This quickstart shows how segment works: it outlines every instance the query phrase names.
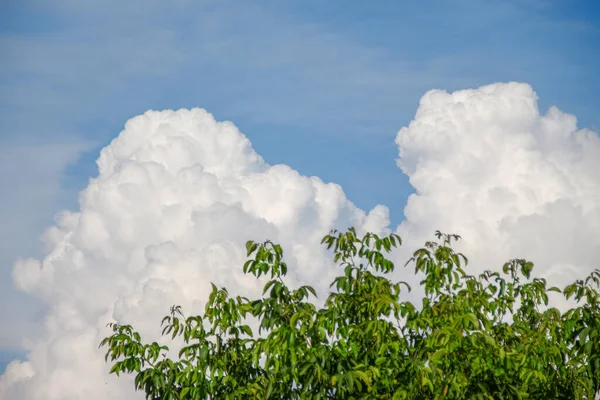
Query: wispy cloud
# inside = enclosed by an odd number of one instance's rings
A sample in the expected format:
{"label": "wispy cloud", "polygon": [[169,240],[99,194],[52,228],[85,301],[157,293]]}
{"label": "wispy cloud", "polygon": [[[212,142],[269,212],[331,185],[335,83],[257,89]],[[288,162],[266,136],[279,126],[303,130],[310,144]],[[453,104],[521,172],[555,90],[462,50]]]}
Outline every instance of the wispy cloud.
{"label": "wispy cloud", "polygon": [[81,152],[89,147],[89,143],[79,142],[56,144],[17,146],[0,142],[0,186],[3,190],[0,211],[0,283],[0,320],[5,321],[0,334],[0,350],[20,348],[23,344],[21,338],[24,332],[31,332],[39,327],[35,321],[39,321],[40,304],[25,296],[19,294],[13,286],[10,272],[17,256],[41,254],[41,233],[44,228],[53,222],[53,215],[58,209],[75,203],[77,191],[65,189],[61,181],[61,173],[69,163],[73,162]]}

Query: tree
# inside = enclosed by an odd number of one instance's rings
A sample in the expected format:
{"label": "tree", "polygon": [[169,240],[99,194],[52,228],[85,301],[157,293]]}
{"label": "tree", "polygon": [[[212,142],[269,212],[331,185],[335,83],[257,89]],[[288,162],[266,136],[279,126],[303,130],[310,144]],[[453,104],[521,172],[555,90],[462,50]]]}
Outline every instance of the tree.
{"label": "tree", "polygon": [[[203,315],[184,317],[180,307],[172,307],[170,314],[163,319],[163,335],[181,336],[185,344],[176,360],[166,357],[167,347],[154,343],[146,344],[131,325],[110,324],[114,333],[101,342],[107,348],[106,359],[112,362],[111,374],[129,373],[135,375],[135,388],[145,392],[147,399],[523,399],[593,399],[600,389],[600,312],[598,293],[600,274],[597,270],[584,280],[578,280],[562,289],[548,288],[544,279],[531,277],[532,263],[519,258],[504,264],[502,272],[487,271],[477,277],[466,274],[467,258],[451,249],[458,236],[435,232],[440,243],[428,242],[408,262],[423,279],[420,284],[425,296],[418,305],[402,299],[411,286],[403,282],[392,282],[388,277],[395,265],[385,256],[402,241],[395,233],[382,238],[370,233],[359,238],[353,228],[343,233],[333,231],[322,240],[344,272],[332,282],[332,290],[323,307],[319,309],[310,299],[317,294],[309,285],[290,290],[284,280],[287,270],[282,248],[268,240],[261,244],[247,242],[248,261],[243,266],[244,273],[269,276],[262,298],[252,300],[242,297],[231,297],[225,288],[213,287]],[[577,307],[563,313],[547,305],[549,292],[559,292],[577,302]],[[256,335],[250,327],[253,320],[259,328]]]}

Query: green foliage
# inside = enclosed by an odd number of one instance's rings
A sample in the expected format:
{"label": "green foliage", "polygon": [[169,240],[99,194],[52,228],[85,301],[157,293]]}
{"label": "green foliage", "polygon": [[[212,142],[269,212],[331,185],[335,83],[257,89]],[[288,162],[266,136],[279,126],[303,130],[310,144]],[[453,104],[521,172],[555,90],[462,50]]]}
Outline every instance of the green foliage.
{"label": "green foliage", "polygon": [[[203,315],[186,317],[177,306],[162,321],[164,335],[183,338],[185,344],[176,361],[166,357],[167,347],[156,343],[146,344],[130,325],[111,324],[114,333],[101,342],[107,348],[106,359],[113,363],[111,373],[130,373],[135,375],[135,388],[145,392],[148,399],[452,399],[593,399],[600,388],[600,343],[599,271],[564,288],[548,288],[544,279],[531,277],[533,263],[519,259],[505,263],[502,272],[487,271],[477,277],[466,274],[467,258],[452,250],[452,243],[460,237],[435,232],[440,243],[429,242],[408,261],[423,279],[420,283],[424,293],[422,304],[417,305],[403,299],[410,286],[403,282],[393,282],[387,277],[395,267],[385,255],[402,242],[396,234],[381,238],[371,233],[359,239],[354,229],[344,233],[333,232],[322,240],[344,272],[331,283],[332,290],[322,309],[318,309],[310,300],[317,295],[309,285],[290,290],[283,279],[287,271],[281,246],[271,242],[247,244],[248,256],[253,256],[243,267],[245,273],[270,277],[260,299],[232,298],[225,289],[214,286]],[[564,313],[548,306],[548,294],[553,291],[574,299],[579,306]],[[250,327],[253,318],[259,332],[255,334]]]}

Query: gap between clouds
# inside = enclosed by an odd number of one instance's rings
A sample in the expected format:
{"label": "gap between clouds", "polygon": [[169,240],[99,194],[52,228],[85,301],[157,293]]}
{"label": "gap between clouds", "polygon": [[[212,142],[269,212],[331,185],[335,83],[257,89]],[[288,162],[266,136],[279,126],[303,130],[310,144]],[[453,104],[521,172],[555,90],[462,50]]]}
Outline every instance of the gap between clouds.
{"label": "gap between clouds", "polygon": [[[390,231],[388,209],[381,205],[366,213],[350,203],[339,185],[303,176],[285,165],[268,165],[252,148],[250,142],[231,122],[218,122],[203,109],[145,113],[128,121],[122,133],[103,150],[98,160],[99,174],[80,195],[80,211],[64,211],[45,235],[50,252],[43,260],[28,259],[17,262],[13,274],[15,285],[48,305],[43,335],[28,339],[28,360],[12,362],[0,379],[0,399],[132,399],[132,380],[110,377],[97,343],[107,334],[105,323],[114,321],[133,323],[148,340],[158,339],[158,323],[171,304],[180,304],[189,312],[200,312],[212,281],[236,291],[259,293],[261,283],[240,273],[245,256],[244,241],[269,238],[283,245],[290,268],[290,284],[313,284],[323,296],[335,269],[319,241],[330,229],[354,226],[361,232],[370,231],[382,234]],[[402,250],[393,255],[400,271],[410,251],[432,237],[434,229],[461,234],[464,239],[460,246],[474,262],[476,269],[499,268],[508,258],[527,257],[537,264],[535,272],[558,284],[592,270],[600,253],[600,140],[594,132],[577,129],[575,118],[554,108],[541,116],[533,89],[527,84],[507,83],[454,92],[431,91],[423,96],[414,120],[397,134],[398,165],[408,176],[416,192],[408,198],[404,222],[395,229],[406,240]]]}

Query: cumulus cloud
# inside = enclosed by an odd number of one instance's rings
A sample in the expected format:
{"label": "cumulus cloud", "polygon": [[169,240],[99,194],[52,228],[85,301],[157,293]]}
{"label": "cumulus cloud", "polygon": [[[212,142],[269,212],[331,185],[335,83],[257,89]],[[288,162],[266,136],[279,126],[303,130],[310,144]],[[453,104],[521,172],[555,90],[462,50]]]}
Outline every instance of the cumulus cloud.
{"label": "cumulus cloud", "polygon": [[[323,293],[334,270],[319,241],[329,229],[355,226],[361,231],[388,232],[388,209],[379,205],[367,214],[350,203],[340,186],[305,177],[285,165],[270,166],[253,150],[249,141],[229,122],[216,122],[204,109],[150,112],[129,121],[121,134],[101,152],[98,162],[99,174],[81,194],[79,212],[63,212],[45,237],[51,251],[43,260],[25,259],[16,264],[13,275],[16,286],[44,301],[49,307],[43,336],[29,339],[27,361],[11,363],[0,380],[0,399],[133,399],[131,380],[111,377],[96,344],[107,334],[105,323],[113,320],[132,323],[150,340],[158,337],[158,322],[171,304],[180,304],[190,312],[200,312],[212,281],[236,291],[257,293],[259,284],[241,273],[245,240],[270,238],[286,248],[292,284],[309,283]],[[405,239],[405,250],[397,253],[398,261],[406,261],[407,253],[431,238],[434,229],[463,235],[462,249],[479,269],[498,269],[508,258],[525,257],[537,262],[537,271],[556,283],[589,272],[600,255],[600,182],[600,143],[596,133],[577,129],[575,118],[554,108],[541,116],[534,91],[526,84],[509,83],[450,93],[432,90],[423,97],[414,120],[398,133],[399,164],[416,190],[405,206],[405,221],[396,229]]]}
{"label": "cumulus cloud", "polygon": [[304,177],[285,165],[270,166],[253,150],[249,141],[231,122],[218,122],[204,109],[175,111],[148,112],[129,121],[119,136],[101,152],[98,162],[99,174],[80,195],[80,212],[66,211],[59,215],[57,225],[46,232],[45,239],[51,251],[43,260],[25,259],[16,264],[13,275],[16,286],[42,300],[49,307],[43,336],[29,339],[28,361],[11,363],[0,380],[0,399],[132,399],[131,381],[110,378],[97,343],[107,334],[106,323],[112,321],[133,323],[147,339],[158,339],[160,319],[172,304],[181,304],[187,312],[200,312],[208,295],[211,281],[235,291],[257,294],[261,284],[241,272],[245,257],[244,241],[271,239],[285,246],[292,285],[309,281],[323,293],[333,271],[332,265],[319,241],[332,228],[344,229],[350,226],[382,233],[389,223],[387,207],[378,206],[368,214],[348,202],[340,185],[322,183],[321,179]]}
{"label": "cumulus cloud", "polygon": [[506,261],[513,258],[527,258],[536,264],[535,273],[560,286],[599,267],[597,261],[600,254],[600,139],[595,132],[577,128],[576,118],[553,107],[545,114],[540,114],[535,93],[529,85],[518,83],[488,85],[474,90],[463,90],[452,93],[434,90],[423,96],[414,119],[409,126],[400,130],[396,140],[399,150],[398,165],[408,176],[416,192],[409,197],[405,210],[405,220],[398,228],[399,233],[418,245],[436,229],[463,236],[461,248],[474,262],[470,265],[479,270],[499,268]]}

